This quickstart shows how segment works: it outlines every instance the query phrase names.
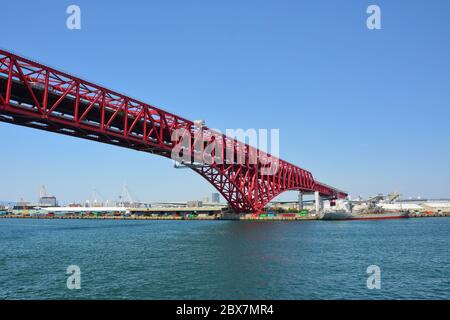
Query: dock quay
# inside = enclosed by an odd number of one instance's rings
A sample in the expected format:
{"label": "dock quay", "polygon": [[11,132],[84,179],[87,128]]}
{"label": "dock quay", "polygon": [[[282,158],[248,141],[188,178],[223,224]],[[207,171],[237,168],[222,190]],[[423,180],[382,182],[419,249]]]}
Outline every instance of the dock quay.
{"label": "dock quay", "polygon": [[[234,214],[194,215],[163,215],[159,216],[153,215],[110,216],[76,215],[37,215],[10,214],[6,215],[0,215],[0,219],[55,219],[78,220],[177,220],[181,221],[216,220],[257,221],[306,221],[321,220],[317,215],[275,215],[269,216],[265,215],[245,214],[238,215]],[[413,212],[408,214],[409,218],[420,218],[443,217],[450,217],[450,212]]]}
{"label": "dock quay", "polygon": [[430,212],[415,212],[409,213],[409,217],[412,218],[419,218],[436,217],[450,217],[450,211],[440,212],[432,211],[428,211]]}
{"label": "dock quay", "polygon": [[247,215],[237,215],[234,217],[230,215],[224,216],[198,216],[194,217],[176,216],[81,216],[77,215],[71,216],[67,215],[63,216],[43,216],[15,215],[0,215],[0,219],[54,219],[77,220],[175,220],[184,221],[213,220],[217,221],[220,220],[255,221],[303,221],[318,220],[319,218],[315,216],[306,216],[286,217],[282,216],[266,217],[259,217]]}

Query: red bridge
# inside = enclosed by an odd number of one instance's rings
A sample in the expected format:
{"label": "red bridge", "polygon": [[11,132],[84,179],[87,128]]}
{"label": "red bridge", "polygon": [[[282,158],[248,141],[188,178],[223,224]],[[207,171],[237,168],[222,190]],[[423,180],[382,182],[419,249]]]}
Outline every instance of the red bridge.
{"label": "red bridge", "polygon": [[[110,144],[171,158],[172,151],[179,141],[173,141],[173,133],[181,131],[191,134],[193,143],[188,153],[191,160],[197,155],[196,142],[199,132],[216,137],[211,143],[220,145],[223,154],[226,147],[234,151],[231,163],[202,163],[188,162],[188,166],[206,179],[223,195],[235,212],[259,212],[276,196],[287,190],[296,190],[306,193],[318,192],[320,196],[331,199],[348,197],[346,193],[319,182],[315,180],[310,172],[259,150],[225,135],[217,133],[205,127],[199,127],[191,121],[129,97],[8,52],[0,50],[0,121],[39,129]],[[268,162],[277,165],[276,171],[272,173],[263,172]],[[257,154],[256,161],[251,161],[251,154]],[[239,154],[244,155],[242,161],[238,161]]]}

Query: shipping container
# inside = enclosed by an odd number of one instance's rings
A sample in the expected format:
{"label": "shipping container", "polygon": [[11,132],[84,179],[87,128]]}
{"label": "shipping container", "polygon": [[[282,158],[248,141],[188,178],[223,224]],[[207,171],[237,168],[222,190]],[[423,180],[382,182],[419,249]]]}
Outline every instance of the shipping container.
{"label": "shipping container", "polygon": [[286,213],[281,215],[284,217],[293,217],[297,216],[293,213]]}

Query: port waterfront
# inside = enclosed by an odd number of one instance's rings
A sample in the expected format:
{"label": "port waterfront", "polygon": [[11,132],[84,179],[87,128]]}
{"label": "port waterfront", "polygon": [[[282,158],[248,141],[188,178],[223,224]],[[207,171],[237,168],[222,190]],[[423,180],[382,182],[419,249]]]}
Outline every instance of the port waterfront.
{"label": "port waterfront", "polygon": [[[12,215],[0,215],[0,218],[7,219],[77,219],[100,220],[186,220],[190,221],[195,220],[232,220],[255,221],[306,221],[321,220],[317,215],[311,215],[301,216],[297,215],[291,216],[276,215],[272,216],[262,216],[251,214],[240,214],[242,215],[228,214],[223,215],[219,214],[218,215],[189,217],[187,216],[174,216],[170,215],[160,216],[137,216],[133,215],[129,216],[109,216],[69,215],[57,216],[53,215],[49,216]],[[444,217],[450,217],[450,212],[414,212],[407,215],[411,218]]]}
{"label": "port waterfront", "polygon": [[0,218],[9,219],[77,219],[100,220],[190,220],[188,221],[197,220],[251,220],[278,221],[299,221],[318,220],[318,216],[303,216],[287,217],[283,216],[265,217],[250,215],[233,215],[229,214],[229,215],[187,217],[181,216],[87,216],[75,215],[53,216],[40,216],[18,215],[2,215]]}

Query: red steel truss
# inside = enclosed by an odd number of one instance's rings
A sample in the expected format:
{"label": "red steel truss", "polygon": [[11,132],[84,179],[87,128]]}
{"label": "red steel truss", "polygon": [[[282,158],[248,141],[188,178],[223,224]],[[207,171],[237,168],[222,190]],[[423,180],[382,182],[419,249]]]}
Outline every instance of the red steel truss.
{"label": "red steel truss", "polygon": [[[192,136],[192,146],[189,150],[189,155],[193,160],[197,152],[199,133],[215,137],[212,143],[219,144],[222,152],[229,147],[239,155],[239,151],[244,151],[242,161],[237,161],[236,155],[230,163],[226,161],[214,161],[210,164],[192,161],[188,166],[206,179],[223,195],[235,212],[259,212],[276,196],[287,190],[297,190],[307,193],[317,191],[325,198],[345,198],[347,194],[315,180],[310,172],[229,137],[206,128],[198,128],[193,122],[168,112],[113,91],[8,52],[0,50],[0,121],[39,129],[115,145],[170,158],[177,141],[172,141],[174,132],[181,130]],[[275,165],[277,169],[274,174],[265,172],[261,169],[267,167],[267,163]],[[252,153],[257,155],[256,161],[250,161]]]}

